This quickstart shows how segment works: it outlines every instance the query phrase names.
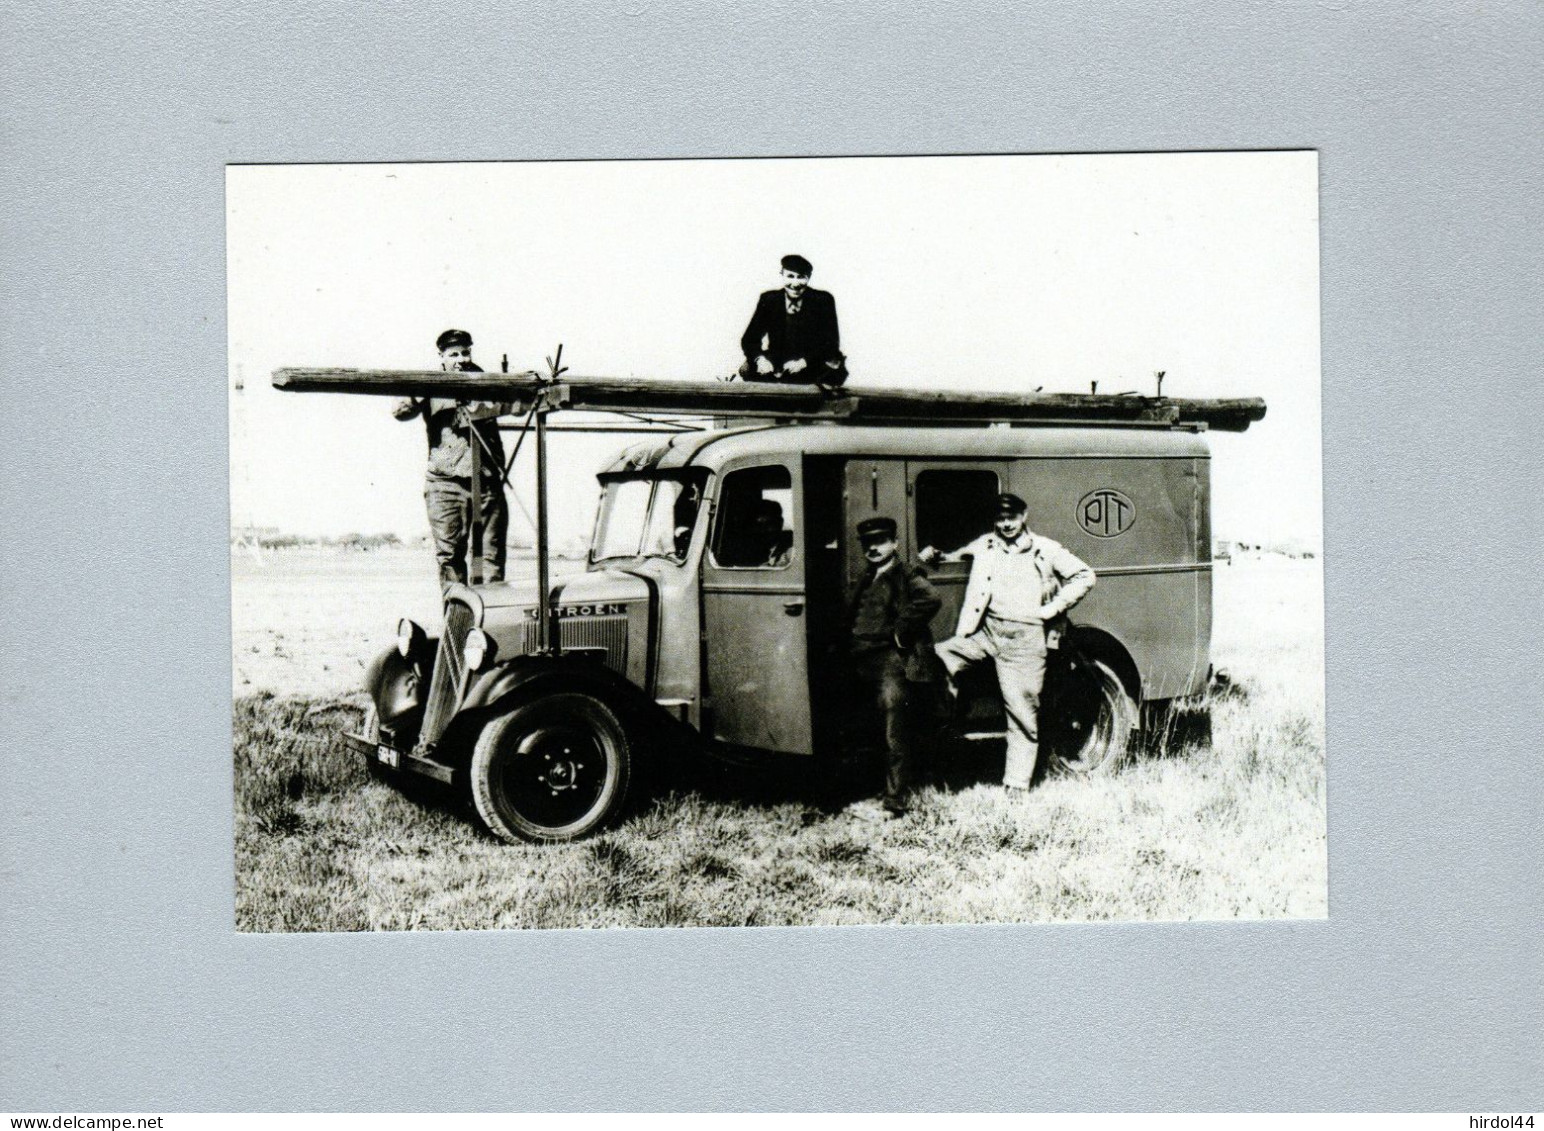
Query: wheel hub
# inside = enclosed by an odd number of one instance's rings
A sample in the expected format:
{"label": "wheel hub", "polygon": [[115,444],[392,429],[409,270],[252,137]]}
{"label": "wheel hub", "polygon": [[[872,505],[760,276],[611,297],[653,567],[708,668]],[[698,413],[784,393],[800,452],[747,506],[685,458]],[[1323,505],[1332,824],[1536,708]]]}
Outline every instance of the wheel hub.
{"label": "wheel hub", "polygon": [[550,796],[555,798],[581,788],[589,749],[568,727],[544,727],[532,731],[520,745],[520,752],[527,760],[535,783],[549,792]]}
{"label": "wheel hub", "polygon": [[551,753],[544,754],[544,770],[537,775],[537,780],[551,790],[554,795],[577,788],[579,776],[585,765],[572,757],[573,750],[565,745],[557,756]]}

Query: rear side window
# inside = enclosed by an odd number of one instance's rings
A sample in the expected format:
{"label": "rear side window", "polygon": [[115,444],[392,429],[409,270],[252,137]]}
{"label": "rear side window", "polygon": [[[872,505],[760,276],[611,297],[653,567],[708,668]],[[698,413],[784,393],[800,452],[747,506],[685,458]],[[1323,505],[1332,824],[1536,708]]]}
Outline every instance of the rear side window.
{"label": "rear side window", "polygon": [[989,530],[995,518],[999,482],[996,471],[981,469],[929,469],[918,472],[915,483],[916,521],[916,540],[918,548],[930,546],[949,553],[956,550]]}
{"label": "rear side window", "polygon": [[712,559],[719,567],[781,569],[790,565],[794,553],[795,535],[791,474],[786,467],[776,465],[733,471],[724,477],[720,490],[716,525],[712,545]]}

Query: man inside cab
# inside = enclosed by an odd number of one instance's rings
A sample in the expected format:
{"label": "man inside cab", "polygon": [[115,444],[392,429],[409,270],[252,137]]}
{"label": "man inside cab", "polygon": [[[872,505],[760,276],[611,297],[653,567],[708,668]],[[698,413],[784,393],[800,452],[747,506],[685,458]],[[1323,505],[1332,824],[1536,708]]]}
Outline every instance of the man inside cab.
{"label": "man inside cab", "polygon": [[852,807],[851,813],[868,820],[904,815],[913,772],[912,684],[929,682],[934,664],[929,623],[942,602],[924,575],[898,555],[897,524],[892,518],[880,516],[861,521],[855,528],[867,565],[848,601],[848,645],[853,673],[861,695],[883,719],[886,775],[882,803],[861,802]]}
{"label": "man inside cab", "polygon": [[834,296],[809,286],[813,268],[809,261],[800,255],[787,255],[781,259],[781,289],[762,292],[740,343],[745,360],[738,373],[744,381],[818,384],[831,387],[843,385],[848,376],[840,340]]}
{"label": "man inside cab", "polygon": [[784,529],[784,519],[781,505],[773,499],[762,498],[755,502],[751,511],[751,522],[740,562],[743,566],[781,568],[791,564],[793,533]]}
{"label": "man inside cab", "polygon": [[1028,790],[1038,755],[1038,709],[1046,668],[1048,642],[1054,648],[1065,628],[1065,615],[1096,584],[1092,568],[1058,543],[1027,528],[1027,503],[1016,494],[999,494],[994,529],[951,554],[925,546],[918,555],[925,562],[972,560],[971,571],[955,635],[935,647],[951,679],[967,666],[990,659],[994,662],[1007,720],[1007,747],[1003,785],[1012,794]]}
{"label": "man inside cab", "polygon": [[[476,485],[481,515],[481,545],[485,582],[502,581],[505,572],[508,511],[502,487],[504,452],[496,417],[509,411],[509,405],[491,402],[466,402],[437,398],[409,398],[397,401],[392,414],[403,422],[422,415],[426,428],[428,451],[424,496],[442,587],[468,581],[467,560],[472,522],[472,444],[479,444],[480,482]],[[472,337],[464,330],[448,329],[435,340],[443,372],[483,373],[472,359]]]}

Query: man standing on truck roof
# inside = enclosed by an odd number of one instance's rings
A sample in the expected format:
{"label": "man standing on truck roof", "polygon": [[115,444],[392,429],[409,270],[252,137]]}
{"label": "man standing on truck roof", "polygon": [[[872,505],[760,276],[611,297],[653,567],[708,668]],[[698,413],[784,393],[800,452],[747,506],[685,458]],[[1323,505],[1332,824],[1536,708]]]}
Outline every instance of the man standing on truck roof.
{"label": "man standing on truck roof", "polygon": [[[496,417],[509,411],[510,405],[491,402],[466,402],[437,398],[410,398],[397,401],[392,414],[403,421],[422,415],[429,445],[424,497],[443,589],[452,582],[468,582],[467,559],[472,521],[472,443],[480,444],[480,482],[478,489],[482,524],[481,553],[485,566],[483,581],[501,581],[505,573],[508,512],[502,486],[504,453]],[[472,338],[466,330],[448,329],[435,340],[444,372],[484,372],[471,358]]]}
{"label": "man standing on truck roof", "polygon": [[747,382],[783,382],[841,386],[848,376],[844,357],[840,351],[839,332],[834,296],[809,286],[813,268],[809,261],[800,255],[785,255],[781,260],[781,289],[762,293],[740,343],[745,358],[738,375]]}
{"label": "man standing on truck roof", "polygon": [[878,516],[857,523],[857,536],[868,564],[848,603],[849,649],[854,676],[865,697],[883,717],[886,754],[886,777],[881,807],[865,801],[852,808],[854,815],[870,819],[904,815],[913,767],[913,740],[911,684],[931,681],[934,662],[929,624],[942,602],[924,575],[898,556],[897,525],[893,518]]}
{"label": "man standing on truck roof", "polygon": [[994,530],[949,554],[927,546],[918,553],[924,562],[973,560],[955,636],[935,646],[952,680],[965,666],[988,659],[994,660],[1007,720],[1007,748],[1003,784],[1012,794],[1027,790],[1038,758],[1038,707],[1045,674],[1048,647],[1056,647],[1066,627],[1065,614],[1096,584],[1092,568],[1058,543],[1027,528],[1027,503],[1016,494],[999,494]]}

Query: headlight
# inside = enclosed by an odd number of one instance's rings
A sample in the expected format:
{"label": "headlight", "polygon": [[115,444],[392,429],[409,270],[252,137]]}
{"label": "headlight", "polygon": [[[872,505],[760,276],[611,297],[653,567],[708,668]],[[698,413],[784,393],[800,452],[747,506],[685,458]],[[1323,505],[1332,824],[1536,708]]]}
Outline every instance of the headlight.
{"label": "headlight", "polygon": [[409,658],[415,650],[419,649],[426,645],[427,637],[423,629],[407,618],[403,618],[398,624],[396,645],[399,652],[404,658]]}
{"label": "headlight", "polygon": [[463,651],[468,667],[472,670],[480,670],[493,653],[494,645],[490,638],[480,629],[474,627],[469,632],[466,638]]}

